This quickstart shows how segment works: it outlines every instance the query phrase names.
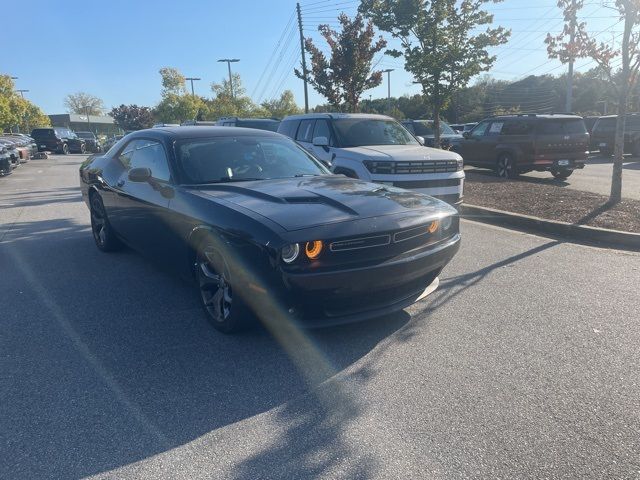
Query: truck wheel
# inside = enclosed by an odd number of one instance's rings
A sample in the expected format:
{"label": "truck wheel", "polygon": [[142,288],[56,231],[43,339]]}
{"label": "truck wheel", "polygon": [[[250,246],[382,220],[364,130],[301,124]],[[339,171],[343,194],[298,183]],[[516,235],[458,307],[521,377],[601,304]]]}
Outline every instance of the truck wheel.
{"label": "truck wheel", "polygon": [[509,153],[503,153],[497,158],[496,168],[496,172],[499,177],[504,178],[510,178],[512,179],[518,176],[517,164],[513,155]]}
{"label": "truck wheel", "polygon": [[555,178],[559,180],[564,180],[568,178],[573,172],[573,170],[563,169],[553,169],[552,168],[551,173],[554,177]]}

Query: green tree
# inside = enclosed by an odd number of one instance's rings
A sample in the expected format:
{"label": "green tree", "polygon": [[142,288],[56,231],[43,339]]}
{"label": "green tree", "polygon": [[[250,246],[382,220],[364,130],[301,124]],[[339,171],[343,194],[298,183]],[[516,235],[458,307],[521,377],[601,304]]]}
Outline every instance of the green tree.
{"label": "green tree", "polygon": [[232,73],[233,91],[229,80],[225,78],[219,83],[212,82],[211,89],[214,94],[214,98],[208,102],[209,114],[216,118],[227,116],[250,117],[269,116],[269,112],[264,108],[255,104],[246,94],[246,90],[242,82],[241,76],[237,73]]}
{"label": "green tree", "polygon": [[[386,52],[395,57],[404,55],[405,69],[412,74],[433,106],[433,111],[436,147],[440,142],[440,131],[439,124],[441,111],[446,107],[455,92],[466,85],[475,76],[491,67],[497,57],[489,55],[486,48],[506,43],[510,32],[501,27],[490,28],[494,16],[482,9],[485,3],[502,1],[498,0],[363,0],[358,10],[371,19],[379,29],[388,32],[400,41],[402,51],[395,49]],[[473,32],[486,25],[487,29],[479,33]]]}
{"label": "green tree", "polygon": [[123,104],[118,107],[113,107],[109,114],[120,128],[126,131],[131,131],[144,129],[153,127],[154,119],[151,109],[148,107],[134,105],[125,105]]}
{"label": "green tree", "polygon": [[84,92],[79,92],[67,95],[64,100],[64,104],[68,112],[76,114],[102,115],[105,110],[103,101],[99,98],[91,94]]}
{"label": "green tree", "polygon": [[13,81],[9,75],[0,75],[0,131],[9,130],[16,128],[23,132],[29,132],[31,128],[39,126],[46,126],[50,125],[50,120],[36,105],[26,99],[23,99],[14,89],[14,85]]}
{"label": "green tree", "polygon": [[[330,48],[331,54],[328,60],[325,55],[314,43],[309,37],[305,41],[305,49],[311,56],[311,71],[307,72],[307,80],[335,109],[353,112],[358,111],[360,97],[364,91],[380,85],[382,81],[382,72],[378,70],[373,71],[373,56],[387,46],[386,41],[380,36],[374,44],[375,34],[372,21],[366,23],[359,13],[353,20],[343,13],[338,18],[341,30],[339,33],[328,25],[320,25],[318,29]],[[296,69],[294,74],[304,80],[304,74]]]}
{"label": "green tree", "polygon": [[299,114],[304,111],[296,104],[293,92],[290,90],[285,90],[280,96],[279,98],[263,102],[261,106],[267,111],[269,116],[277,118],[283,118],[289,115]]}
{"label": "green tree", "polygon": [[201,110],[205,108],[205,103],[200,97],[186,94],[182,95],[171,93],[165,93],[160,103],[153,109],[153,117],[162,123],[180,123],[187,120],[191,120],[196,118]]}
{"label": "green tree", "polygon": [[[613,204],[621,202],[625,121],[631,94],[637,82],[640,64],[640,0],[616,0],[613,7],[624,24],[620,49],[613,44],[597,39],[595,35],[588,33],[586,23],[577,21],[578,14],[584,6],[584,0],[558,0],[558,7],[563,10],[565,25],[563,31],[558,35],[548,34],[546,40],[549,57],[556,58],[565,63],[577,58],[592,58],[615,86],[618,98],[618,116],[616,124],[614,151],[614,161],[609,202]],[[621,68],[617,73],[612,63],[621,56]],[[636,151],[640,154],[640,144]]]}
{"label": "green tree", "polygon": [[186,90],[185,87],[185,78],[176,68],[170,67],[164,67],[159,70],[162,80],[163,95],[165,94],[172,93],[178,95],[184,94]]}

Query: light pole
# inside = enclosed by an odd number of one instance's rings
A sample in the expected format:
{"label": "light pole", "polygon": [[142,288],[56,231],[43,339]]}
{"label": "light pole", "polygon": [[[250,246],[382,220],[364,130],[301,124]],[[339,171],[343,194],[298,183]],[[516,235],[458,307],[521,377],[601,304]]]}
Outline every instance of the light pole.
{"label": "light pole", "polygon": [[194,96],[194,87],[193,82],[201,80],[201,78],[193,77],[187,77],[184,79],[190,81],[191,86],[192,96]]}
{"label": "light pole", "polygon": [[231,69],[230,64],[233,63],[241,61],[238,59],[219,59],[218,62],[226,62],[228,66],[228,73],[229,77],[230,89],[232,99],[234,98],[233,85]]}
{"label": "light pole", "polygon": [[391,111],[390,88],[390,73],[395,70],[393,69],[386,69],[381,72],[386,73],[387,73],[388,87],[388,100],[387,104],[388,110],[388,114],[391,115]]}
{"label": "light pole", "polygon": [[23,99],[24,97],[24,93],[26,93],[30,91],[27,89],[19,89],[15,91],[19,92],[21,95]]}
{"label": "light pole", "polygon": [[91,106],[89,105],[87,105],[82,108],[84,108],[86,113],[88,126],[88,130],[89,132],[91,131],[91,127],[89,115],[90,110]]}

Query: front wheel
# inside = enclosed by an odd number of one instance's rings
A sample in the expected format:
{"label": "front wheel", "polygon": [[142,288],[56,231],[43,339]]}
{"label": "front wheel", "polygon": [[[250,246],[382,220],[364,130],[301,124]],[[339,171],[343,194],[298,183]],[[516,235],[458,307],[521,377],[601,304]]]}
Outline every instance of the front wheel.
{"label": "front wheel", "polygon": [[69,154],[69,148],[67,144],[65,143],[64,143],[61,150],[62,154],[67,155]]}
{"label": "front wheel", "polygon": [[496,172],[499,177],[504,178],[516,178],[518,174],[516,163],[514,158],[512,154],[507,153],[503,153],[498,157],[496,165]]}
{"label": "front wheel", "polygon": [[573,172],[573,170],[563,169],[553,169],[552,168],[551,173],[556,179],[563,180],[567,179]]}
{"label": "front wheel", "polygon": [[116,251],[122,247],[122,244],[116,236],[109,222],[103,202],[98,194],[94,193],[91,198],[90,206],[91,224],[92,232],[96,245],[101,251],[106,252]]}
{"label": "front wheel", "polygon": [[230,273],[224,261],[220,258],[219,254],[211,244],[206,244],[199,249],[195,266],[200,300],[209,321],[216,329],[225,334],[234,333],[246,328],[250,312],[243,303],[239,295],[235,294],[230,281]]}
{"label": "front wheel", "polygon": [[86,146],[83,144],[81,144],[80,148],[80,152],[81,154],[85,154],[86,152]]}

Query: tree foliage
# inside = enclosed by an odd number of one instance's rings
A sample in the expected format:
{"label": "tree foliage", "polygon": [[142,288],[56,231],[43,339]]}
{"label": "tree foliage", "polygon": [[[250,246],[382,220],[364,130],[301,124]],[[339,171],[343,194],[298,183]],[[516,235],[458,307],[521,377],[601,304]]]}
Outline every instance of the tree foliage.
{"label": "tree foliage", "polygon": [[[314,43],[310,37],[305,40],[305,50],[310,53],[311,69],[307,74],[307,80],[335,109],[353,112],[357,111],[360,98],[364,91],[380,85],[382,81],[382,72],[378,70],[372,71],[372,64],[374,55],[386,47],[386,42],[381,36],[374,43],[375,35],[372,21],[366,23],[359,13],[353,20],[343,13],[338,18],[341,28],[339,32],[324,24],[317,28],[329,46],[331,54],[329,60],[325,55]],[[304,80],[304,74],[296,69],[294,74]]]}
{"label": "tree foliage", "polygon": [[296,104],[293,92],[290,90],[284,90],[279,98],[274,98],[274,99],[262,102],[261,106],[268,112],[269,116],[281,119],[289,115],[291,115],[303,113],[303,110]]}
{"label": "tree foliage", "polygon": [[7,130],[18,130],[22,132],[29,132],[31,128],[50,125],[49,117],[44,114],[37,106],[28,100],[21,97],[14,89],[14,83],[9,75],[0,75],[0,131]]}
{"label": "tree foliage", "polygon": [[171,93],[178,95],[185,93],[185,78],[176,68],[170,67],[164,67],[159,70],[159,72],[162,78],[162,93],[163,95]]}
{"label": "tree foliage", "polygon": [[[439,118],[442,108],[447,105],[456,91],[467,84],[475,76],[489,69],[495,61],[495,56],[489,55],[487,48],[505,43],[511,33],[501,27],[490,28],[494,16],[483,10],[484,3],[502,1],[500,0],[363,0],[358,10],[372,20],[379,29],[387,32],[400,41],[402,50],[393,49],[386,52],[396,58],[404,55],[405,67],[422,87],[424,95],[428,97],[433,107],[436,137],[435,142],[439,145]],[[473,32],[484,25],[486,30],[479,33]]]}
{"label": "tree foliage", "polygon": [[84,92],[78,92],[76,93],[67,95],[64,100],[64,104],[69,113],[78,114],[101,115],[104,113],[105,109],[103,101],[99,98],[91,94]]}
{"label": "tree foliage", "polygon": [[[584,5],[584,0],[558,0],[558,7],[563,10],[565,24],[562,32],[556,35],[548,34],[546,40],[549,57],[556,58],[565,63],[577,58],[590,58],[596,62],[615,87],[618,95],[618,118],[616,126],[614,153],[614,162],[610,198],[610,203],[617,203],[621,201],[625,121],[631,92],[636,85],[640,68],[640,0],[615,0],[615,8],[620,19],[624,24],[620,49],[611,43],[596,40],[595,35],[588,33],[586,22],[579,22],[577,18]],[[621,57],[621,67],[618,72],[614,67],[614,61]],[[570,34],[575,27],[575,36]]]}
{"label": "tree foliage", "polygon": [[144,129],[153,127],[154,119],[151,109],[149,107],[133,105],[125,105],[123,104],[118,107],[113,107],[109,114],[120,128],[126,131],[131,131]]}

